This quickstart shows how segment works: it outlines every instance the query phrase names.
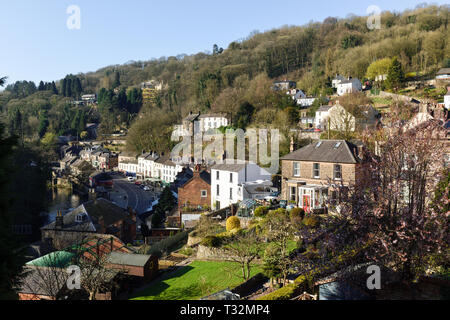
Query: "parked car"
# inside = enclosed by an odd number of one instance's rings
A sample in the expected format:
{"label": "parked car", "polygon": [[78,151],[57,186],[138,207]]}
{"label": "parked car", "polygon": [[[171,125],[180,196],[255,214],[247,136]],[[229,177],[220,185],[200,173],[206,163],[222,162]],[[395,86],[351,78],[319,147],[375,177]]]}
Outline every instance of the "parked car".
{"label": "parked car", "polygon": [[137,182],[136,180],[135,185],[140,186],[142,183],[138,181]]}
{"label": "parked car", "polygon": [[287,201],[285,200],[281,200],[280,203],[280,208],[284,208],[284,210],[287,206]]}
{"label": "parked car", "polygon": [[135,177],[131,177],[131,176],[127,178],[128,180],[128,181],[132,182],[136,180],[136,178]]}
{"label": "parked car", "polygon": [[145,191],[150,191],[150,188],[148,186],[144,186],[143,189]]}

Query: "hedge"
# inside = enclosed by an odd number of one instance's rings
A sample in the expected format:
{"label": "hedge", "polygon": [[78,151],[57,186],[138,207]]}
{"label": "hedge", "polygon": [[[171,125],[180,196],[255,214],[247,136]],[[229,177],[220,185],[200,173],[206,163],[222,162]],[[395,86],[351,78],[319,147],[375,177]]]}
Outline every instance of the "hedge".
{"label": "hedge", "polygon": [[283,287],[275,291],[257,299],[258,300],[288,300],[300,294],[306,290],[309,283],[308,277],[304,275],[300,275],[294,282]]}

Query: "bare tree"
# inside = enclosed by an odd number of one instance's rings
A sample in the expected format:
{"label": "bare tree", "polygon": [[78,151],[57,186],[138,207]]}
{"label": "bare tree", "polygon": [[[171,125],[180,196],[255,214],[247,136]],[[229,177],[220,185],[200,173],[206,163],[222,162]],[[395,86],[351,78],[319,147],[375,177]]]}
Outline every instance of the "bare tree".
{"label": "bare tree", "polygon": [[259,257],[261,250],[261,242],[258,238],[254,231],[251,230],[247,231],[242,231],[238,233],[228,241],[229,242],[222,247],[229,254],[229,258],[235,263],[238,264],[242,272],[242,277],[244,281],[249,280],[251,273],[251,269],[255,261]]}

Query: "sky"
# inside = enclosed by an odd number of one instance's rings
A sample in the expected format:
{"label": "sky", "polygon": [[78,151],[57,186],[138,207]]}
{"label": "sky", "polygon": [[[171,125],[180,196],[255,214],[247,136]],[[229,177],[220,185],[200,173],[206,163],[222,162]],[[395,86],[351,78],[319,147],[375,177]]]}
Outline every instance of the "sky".
{"label": "sky", "polygon": [[[8,76],[7,84],[18,80],[47,81],[56,81],[68,74],[86,73],[106,66],[125,63],[131,60],[147,60],[160,57],[211,51],[214,44],[227,49],[229,43],[246,37],[253,31],[257,30],[261,32],[286,25],[304,25],[311,21],[322,21],[329,16],[344,18],[350,14],[367,15],[367,8],[372,5],[376,5],[383,11],[387,10],[400,12],[406,9],[412,9],[425,1],[403,0],[341,0],[337,1],[313,0],[284,1],[268,0],[174,0],[170,1],[140,0],[0,0],[0,77]],[[66,21],[73,22],[74,11],[66,12],[71,5],[76,5],[80,10],[80,29],[69,29]],[[442,5],[450,1],[436,0],[431,3]]]}

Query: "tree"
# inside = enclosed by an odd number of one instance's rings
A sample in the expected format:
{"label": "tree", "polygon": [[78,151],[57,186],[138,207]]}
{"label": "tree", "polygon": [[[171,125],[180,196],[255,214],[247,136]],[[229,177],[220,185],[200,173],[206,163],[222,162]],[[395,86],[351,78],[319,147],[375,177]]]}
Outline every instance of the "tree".
{"label": "tree", "polygon": [[375,61],[367,68],[366,77],[371,80],[374,80],[379,76],[387,75],[392,64],[392,60],[388,58],[386,58],[379,60]]}
{"label": "tree", "polygon": [[13,290],[18,284],[21,277],[23,262],[23,253],[20,249],[20,245],[12,231],[12,217],[10,209],[11,203],[11,193],[10,189],[12,166],[13,161],[12,159],[13,149],[17,142],[17,137],[4,138],[4,127],[0,123],[0,262],[0,299],[7,299],[12,294]]}
{"label": "tree", "polygon": [[277,268],[280,270],[280,274],[284,285],[286,285],[287,277],[293,264],[293,259],[291,259],[289,250],[288,249],[289,242],[293,239],[295,231],[297,230],[290,217],[288,212],[284,209],[277,209],[279,210],[270,211],[264,220],[263,225],[264,234],[269,241],[269,242],[278,249],[271,252],[271,260],[276,256]]}
{"label": "tree", "polygon": [[250,277],[251,273],[251,269],[255,261],[259,256],[261,248],[261,243],[254,231],[250,230],[237,233],[232,237],[228,241],[222,248],[224,250],[229,254],[229,258],[235,263],[238,264],[242,272],[243,281],[248,281]]}
{"label": "tree", "polygon": [[112,85],[112,89],[118,88],[121,84],[120,79],[120,74],[117,70],[114,75],[114,80]]}
{"label": "tree", "polygon": [[236,115],[236,119],[237,119],[235,122],[238,128],[245,129],[250,123],[255,109],[254,106],[247,102],[244,102],[240,107]]}
{"label": "tree", "polygon": [[397,90],[402,84],[404,80],[404,74],[401,63],[399,62],[397,57],[394,57],[391,65],[389,68],[386,81],[386,85],[389,89],[393,89]]}

